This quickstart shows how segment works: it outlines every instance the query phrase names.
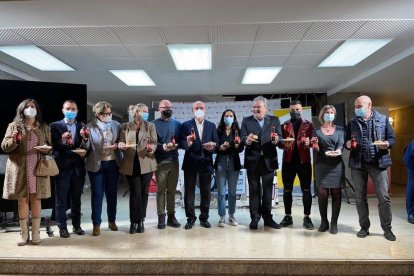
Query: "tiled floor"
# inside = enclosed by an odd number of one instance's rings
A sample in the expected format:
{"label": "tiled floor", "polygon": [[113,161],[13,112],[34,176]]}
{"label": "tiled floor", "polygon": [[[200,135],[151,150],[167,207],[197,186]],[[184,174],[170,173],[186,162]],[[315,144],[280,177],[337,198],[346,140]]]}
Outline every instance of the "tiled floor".
{"label": "tiled floor", "polygon": [[[210,214],[211,229],[201,228],[198,223],[192,230],[168,228],[164,230],[157,230],[156,205],[155,196],[150,197],[144,234],[129,235],[129,224],[128,197],[123,198],[122,195],[125,190],[120,188],[117,221],[119,232],[113,232],[106,228],[106,213],[103,214],[102,234],[98,237],[91,236],[92,226],[90,219],[90,201],[89,190],[85,190],[83,198],[83,209],[82,226],[87,232],[85,236],[72,235],[68,240],[59,237],[57,227],[53,227],[56,237],[48,237],[44,230],[41,234],[43,240],[40,246],[29,245],[21,247],[15,246],[18,235],[17,228],[10,228],[0,233],[0,258],[69,259],[89,259],[93,258],[108,259],[150,259],[154,258],[171,259],[206,259],[245,258],[249,259],[328,260],[414,260],[414,226],[406,221],[405,206],[405,197],[392,197],[393,221],[393,229],[397,237],[397,242],[385,241],[379,222],[376,198],[370,198],[371,235],[364,239],[357,238],[355,234],[359,230],[356,206],[343,202],[339,222],[339,231],[337,235],[306,230],[302,226],[302,214],[301,198],[295,198],[293,210],[294,227],[278,230],[263,227],[262,220],[258,230],[252,232],[248,227],[250,220],[248,208],[242,206],[244,202],[238,202],[239,208],[235,212],[240,225],[236,227],[227,225],[223,229],[217,226],[218,218],[215,199],[213,199]],[[320,222],[318,207],[315,197],[312,209],[312,218],[317,228]],[[272,211],[277,222],[283,218],[283,207],[280,203]],[[186,220],[183,208],[177,205],[177,217],[184,226]],[[48,214],[51,210],[45,210],[44,215]]]}

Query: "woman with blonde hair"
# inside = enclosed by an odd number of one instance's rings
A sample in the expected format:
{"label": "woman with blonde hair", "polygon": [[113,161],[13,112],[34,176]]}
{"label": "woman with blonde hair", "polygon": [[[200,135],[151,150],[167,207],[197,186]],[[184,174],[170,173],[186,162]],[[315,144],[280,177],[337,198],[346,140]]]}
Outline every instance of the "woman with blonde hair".
{"label": "woman with blonde hair", "polygon": [[80,135],[83,137],[82,148],[86,148],[88,151],[86,162],[86,166],[91,184],[91,201],[93,229],[93,236],[100,236],[101,217],[103,200],[104,193],[105,195],[107,204],[108,226],[113,232],[119,230],[116,224],[117,198],[118,188],[120,175],[119,172],[119,163],[121,159],[121,154],[118,149],[117,145],[120,135],[120,123],[112,119],[112,107],[110,103],[102,101],[95,104],[93,109],[96,119],[89,123],[87,126],[90,131],[89,138],[84,135],[83,128]]}
{"label": "woman with blonde hair", "polygon": [[[321,110],[318,118],[321,124],[321,128],[315,129],[311,141],[312,145],[316,152],[315,173],[316,186],[318,190],[318,201],[321,218],[321,224],[318,231],[325,232],[330,228],[330,233],[335,235],[338,231],[337,226],[337,222],[341,206],[342,189],[344,186],[344,163],[341,156],[344,145],[345,132],[343,127],[334,125],[334,121],[336,114],[336,110],[334,106],[330,105],[325,105]],[[330,227],[327,215],[327,210],[329,193],[331,194],[332,200],[332,214]]]}
{"label": "woman with blonde hair", "polygon": [[136,104],[133,112],[134,116],[133,122],[126,123],[122,124],[120,139],[118,146],[124,153],[124,157],[121,163],[120,172],[125,175],[129,184],[130,192],[129,208],[130,214],[130,233],[144,233],[144,223],[148,201],[148,196],[149,186],[154,172],[157,168],[157,162],[154,154],[157,144],[157,137],[155,125],[148,122],[148,107],[144,104]]}
{"label": "woman with blonde hair", "polygon": [[[36,166],[42,154],[46,154],[50,152],[51,148],[51,138],[50,129],[48,125],[42,121],[42,115],[38,103],[32,99],[26,99],[18,105],[15,118],[9,125],[1,145],[3,151],[9,154],[6,166],[5,180],[3,192],[3,198],[14,200],[18,200],[18,209],[21,232],[17,243],[19,246],[26,245],[30,239],[28,226],[29,210],[29,203],[32,214],[32,244],[36,245],[41,243],[40,233],[41,207],[41,199],[51,197],[50,177],[46,176],[36,176],[35,173]],[[46,147],[36,149],[37,146],[42,146],[47,145]]]}

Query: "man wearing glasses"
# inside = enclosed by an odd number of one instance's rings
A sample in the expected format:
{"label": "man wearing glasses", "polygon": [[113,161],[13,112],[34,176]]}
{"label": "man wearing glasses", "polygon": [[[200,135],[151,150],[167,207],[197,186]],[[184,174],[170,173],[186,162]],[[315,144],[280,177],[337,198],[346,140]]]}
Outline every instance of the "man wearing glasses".
{"label": "man wearing glasses", "polygon": [[158,168],[156,172],[157,196],[158,229],[165,229],[166,225],[165,218],[166,214],[165,209],[167,210],[167,225],[178,229],[181,225],[177,220],[175,216],[175,195],[179,172],[178,149],[178,145],[180,145],[181,133],[180,134],[181,123],[178,121],[172,118],[173,111],[171,102],[168,100],[162,100],[159,104],[159,111],[161,117],[153,121],[155,125],[157,134],[157,149],[155,152],[155,156],[157,160]]}

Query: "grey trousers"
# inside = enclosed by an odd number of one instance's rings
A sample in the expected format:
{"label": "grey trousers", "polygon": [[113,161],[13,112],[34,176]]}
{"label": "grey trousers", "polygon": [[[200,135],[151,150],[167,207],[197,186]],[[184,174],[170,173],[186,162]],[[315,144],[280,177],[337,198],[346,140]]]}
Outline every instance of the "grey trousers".
{"label": "grey trousers", "polygon": [[156,172],[156,176],[157,194],[156,198],[157,204],[157,214],[165,214],[165,209],[167,209],[167,215],[174,215],[175,211],[175,198],[176,190],[179,174],[179,164],[178,160],[173,160],[169,161],[165,160],[158,163],[158,169]]}
{"label": "grey trousers", "polygon": [[367,199],[367,187],[368,175],[372,179],[378,201],[378,206],[381,226],[384,231],[391,229],[392,215],[389,195],[388,194],[388,185],[389,181],[387,171],[386,169],[381,169],[376,166],[365,164],[363,164],[361,169],[351,169],[352,179],[355,187],[356,195],[356,205],[359,217],[359,223],[361,228],[369,229],[370,225],[368,204]]}

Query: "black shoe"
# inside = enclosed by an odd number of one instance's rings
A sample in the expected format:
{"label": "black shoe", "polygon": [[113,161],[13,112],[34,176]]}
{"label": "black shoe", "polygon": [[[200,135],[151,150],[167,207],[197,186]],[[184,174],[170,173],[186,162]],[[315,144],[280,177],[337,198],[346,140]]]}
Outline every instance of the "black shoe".
{"label": "black shoe", "polygon": [[338,232],[337,223],[331,223],[331,227],[330,232],[332,234],[337,234]]}
{"label": "black shoe", "polygon": [[357,233],[357,237],[362,238],[364,238],[368,236],[369,234],[369,233],[368,229],[364,228],[361,228],[359,232]]}
{"label": "black shoe", "polygon": [[176,219],[174,214],[170,215],[168,215],[167,224],[169,226],[174,228],[178,228],[182,226],[181,225],[177,220],[178,219]]}
{"label": "black shoe", "polygon": [[130,228],[129,230],[130,234],[134,234],[137,233],[138,229],[138,223],[132,223],[130,224]]}
{"label": "black shoe", "polygon": [[293,220],[291,216],[286,215],[280,223],[280,226],[283,227],[287,227],[293,225]]}
{"label": "black shoe", "polygon": [[277,223],[271,218],[269,219],[264,220],[264,226],[273,228],[274,229],[280,229],[281,227],[282,226]]}
{"label": "black shoe", "polygon": [[157,224],[158,229],[165,229],[166,226],[165,221],[165,214],[159,214],[158,217],[158,226]]}
{"label": "black shoe", "polygon": [[396,241],[396,237],[391,230],[390,228],[389,230],[385,230],[384,232],[384,236],[387,240],[392,241]]}
{"label": "black shoe", "polygon": [[68,238],[70,237],[70,233],[68,232],[67,228],[61,228],[60,230],[59,228],[59,233],[61,238]]}
{"label": "black shoe", "polygon": [[84,235],[85,233],[85,232],[80,226],[78,227],[73,226],[73,233],[77,234],[78,235]]}
{"label": "black shoe", "polygon": [[329,222],[327,221],[322,221],[320,227],[318,229],[319,232],[327,232],[325,231],[329,230]]}
{"label": "black shoe", "polygon": [[252,230],[257,230],[258,228],[258,221],[256,220],[252,220],[250,224],[249,223],[249,228]]}
{"label": "black shoe", "polygon": [[304,217],[303,222],[303,226],[308,230],[314,230],[314,226],[310,217]]}
{"label": "black shoe", "polygon": [[188,221],[185,226],[185,229],[189,230],[190,229],[194,226],[195,221]]}
{"label": "black shoe", "polygon": [[211,224],[207,221],[200,221],[200,226],[201,226],[205,228],[211,228]]}
{"label": "black shoe", "polygon": [[144,220],[138,220],[137,233],[143,233],[145,230],[144,224]]}
{"label": "black shoe", "polygon": [[412,213],[410,216],[409,214],[407,221],[412,224],[414,224],[414,216]]}

